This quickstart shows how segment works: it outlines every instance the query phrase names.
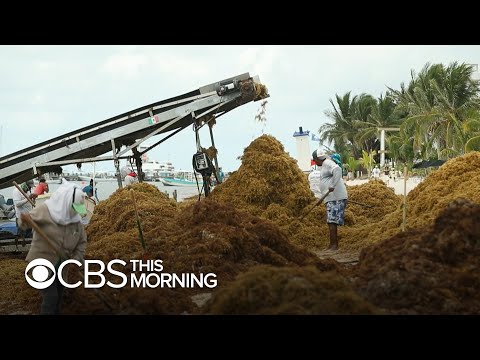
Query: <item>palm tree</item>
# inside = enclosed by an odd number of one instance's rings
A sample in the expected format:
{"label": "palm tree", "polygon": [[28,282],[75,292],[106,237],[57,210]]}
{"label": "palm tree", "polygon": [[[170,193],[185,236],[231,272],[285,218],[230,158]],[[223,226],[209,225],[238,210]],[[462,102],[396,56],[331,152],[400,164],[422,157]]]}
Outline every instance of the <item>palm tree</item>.
{"label": "palm tree", "polygon": [[[399,127],[402,121],[399,115],[399,111],[396,111],[396,105],[393,98],[388,91],[385,96],[385,97],[381,94],[379,98],[374,102],[370,113],[367,117],[365,121],[356,121],[359,128],[358,139],[362,142],[369,139],[373,147],[365,149],[368,151],[379,150],[380,146],[378,132],[378,127]],[[388,135],[387,133],[387,143],[388,141]]]}
{"label": "palm tree", "polygon": [[426,158],[434,158],[445,159],[462,154],[476,142],[475,138],[479,135],[478,125],[480,104],[478,96],[480,86],[479,81],[472,79],[473,66],[454,62],[447,67],[442,64],[431,65],[427,63],[417,76],[412,70],[412,79],[407,89],[402,83],[400,91],[390,89],[399,103],[399,109],[402,109],[408,113],[402,125],[402,130],[412,129],[411,135],[413,139],[413,150],[423,152]]}
{"label": "palm tree", "polygon": [[478,81],[472,79],[473,69],[471,65],[461,64],[454,62],[445,69],[445,76],[439,81],[433,83],[435,94],[437,101],[436,107],[442,115],[440,120],[437,125],[439,129],[440,139],[444,139],[444,146],[440,152],[446,158],[464,153],[466,144],[472,134],[468,131],[470,127],[464,123],[469,121],[469,125],[473,125],[479,120],[478,111],[480,104],[477,94],[480,89]]}
{"label": "palm tree", "polygon": [[353,152],[354,156],[359,156],[360,154],[354,146],[354,139],[356,131],[353,121],[353,114],[355,110],[355,106],[357,97],[355,96],[351,99],[351,92],[347,92],[343,96],[335,95],[337,106],[330,98],[330,103],[332,104],[333,110],[326,110],[325,115],[332,120],[332,123],[327,123],[321,126],[319,130],[321,141],[327,141],[334,144],[335,151],[346,156],[348,152]]}
{"label": "palm tree", "polygon": [[355,143],[358,147],[360,151],[364,150],[368,152],[380,147],[379,146],[378,140],[376,135],[371,136],[362,136],[362,130],[370,117],[374,109],[377,105],[376,99],[372,96],[363,92],[358,98],[355,105],[354,118],[355,116],[354,124],[356,131],[356,133],[354,137]]}
{"label": "palm tree", "polygon": [[387,141],[389,152],[389,158],[394,159],[396,163],[398,161],[406,164],[411,163],[415,160],[415,152],[413,146],[413,138],[409,136],[407,132],[399,132],[401,133],[396,133],[389,136],[386,141]]}

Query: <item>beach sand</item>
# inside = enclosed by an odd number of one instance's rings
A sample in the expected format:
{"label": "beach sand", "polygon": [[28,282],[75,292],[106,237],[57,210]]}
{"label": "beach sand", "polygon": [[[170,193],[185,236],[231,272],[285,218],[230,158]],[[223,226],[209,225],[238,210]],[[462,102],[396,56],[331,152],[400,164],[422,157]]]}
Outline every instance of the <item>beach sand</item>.
{"label": "beach sand", "polygon": [[[380,179],[386,183],[388,187],[394,189],[395,194],[399,195],[403,195],[405,190],[404,187],[405,185],[404,178],[397,178],[395,182],[393,179],[389,179],[386,177],[380,177]],[[423,179],[419,177],[411,177],[407,178],[406,185],[406,195],[419,184]],[[349,186],[354,186],[363,184],[368,182],[368,179],[356,179],[352,180],[349,180],[344,183]]]}

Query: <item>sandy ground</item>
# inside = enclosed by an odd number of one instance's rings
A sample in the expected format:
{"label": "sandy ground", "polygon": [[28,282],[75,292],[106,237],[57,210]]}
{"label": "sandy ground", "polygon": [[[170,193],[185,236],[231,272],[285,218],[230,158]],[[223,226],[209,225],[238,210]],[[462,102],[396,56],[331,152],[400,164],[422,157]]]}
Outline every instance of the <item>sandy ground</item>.
{"label": "sandy ground", "polygon": [[347,265],[354,265],[358,263],[359,259],[359,251],[349,251],[342,249],[340,242],[339,249],[335,251],[327,250],[312,250],[313,253],[317,255],[321,259],[333,259],[342,264]]}
{"label": "sandy ground", "polygon": [[[394,189],[396,195],[404,195],[404,182],[405,184],[404,178],[399,178],[395,181],[386,177],[379,178],[384,181],[388,187]],[[407,179],[406,184],[406,195],[419,184],[423,180],[418,177],[412,177]],[[348,186],[354,186],[363,184],[369,181],[368,179],[355,179],[353,180],[349,180],[345,182]]]}

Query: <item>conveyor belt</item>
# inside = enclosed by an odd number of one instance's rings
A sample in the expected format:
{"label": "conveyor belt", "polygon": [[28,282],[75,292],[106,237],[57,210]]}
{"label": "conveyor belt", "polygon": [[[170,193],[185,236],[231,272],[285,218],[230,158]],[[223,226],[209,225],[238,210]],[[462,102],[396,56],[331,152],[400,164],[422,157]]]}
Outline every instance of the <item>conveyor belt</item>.
{"label": "conveyor belt", "polygon": [[122,146],[130,146],[139,140],[177,129],[182,129],[192,124],[196,120],[211,116],[218,117],[235,108],[251,101],[255,101],[268,97],[266,87],[260,84],[258,77],[251,78],[248,72],[222,81],[204,86],[196,90],[171,98],[148,105],[99,122],[41,143],[26,148],[0,158],[0,188],[12,187],[12,180],[19,183],[32,179],[40,174],[52,171],[62,165],[77,163],[81,160],[95,158],[110,151],[112,156],[98,158],[98,160],[107,160],[119,157],[129,149],[120,151]]}

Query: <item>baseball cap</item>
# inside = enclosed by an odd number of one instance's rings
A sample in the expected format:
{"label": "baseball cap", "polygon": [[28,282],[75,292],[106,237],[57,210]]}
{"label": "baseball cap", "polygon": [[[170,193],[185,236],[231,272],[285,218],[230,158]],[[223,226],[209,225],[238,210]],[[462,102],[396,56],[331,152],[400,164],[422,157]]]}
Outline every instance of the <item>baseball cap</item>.
{"label": "baseball cap", "polygon": [[87,213],[86,208],[84,202],[85,202],[84,198],[84,194],[82,190],[81,189],[77,189],[77,187],[74,187],[72,201],[72,206],[77,213],[81,215],[86,215]]}
{"label": "baseball cap", "polygon": [[325,160],[327,157],[327,155],[320,150],[318,149],[314,151],[313,151],[312,155],[313,159]]}

